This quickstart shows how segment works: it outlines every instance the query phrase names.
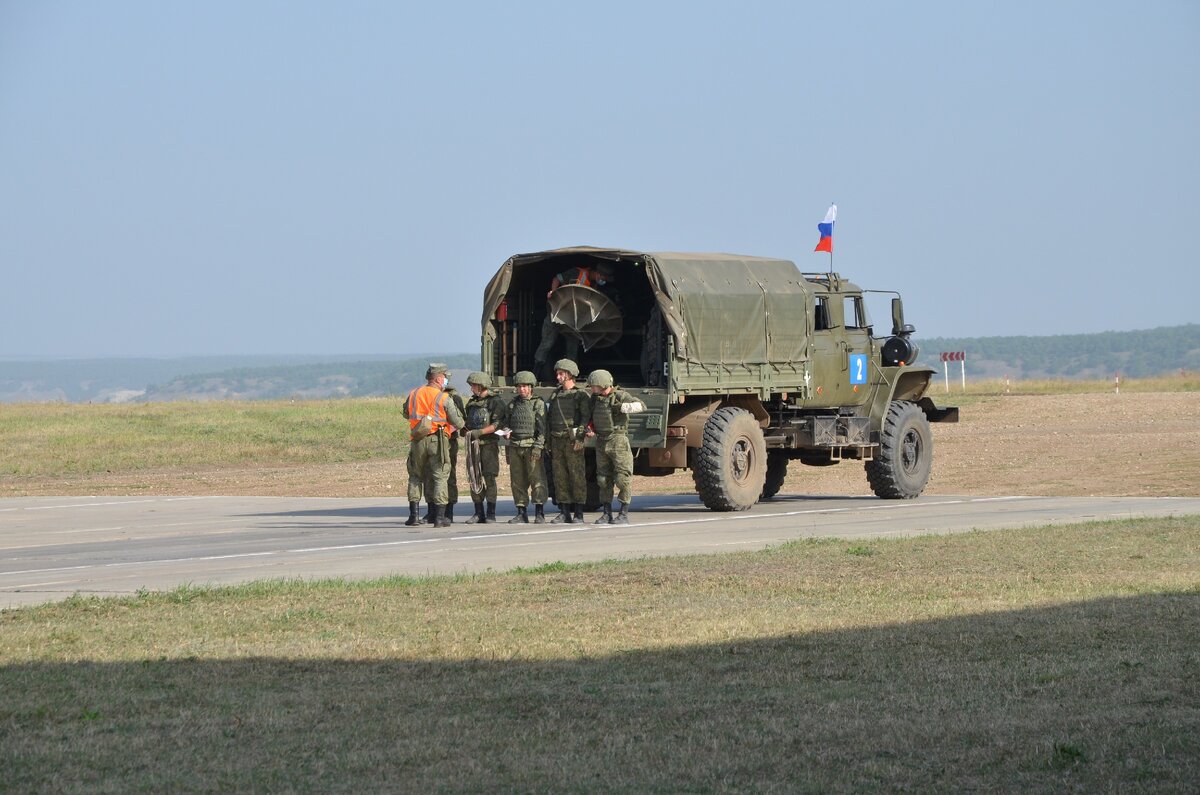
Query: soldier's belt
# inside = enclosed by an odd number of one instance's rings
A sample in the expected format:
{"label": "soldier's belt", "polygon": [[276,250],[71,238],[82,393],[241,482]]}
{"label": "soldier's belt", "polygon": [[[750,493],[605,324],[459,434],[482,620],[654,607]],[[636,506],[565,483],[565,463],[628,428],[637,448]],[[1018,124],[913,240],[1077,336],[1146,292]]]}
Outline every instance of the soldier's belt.
{"label": "soldier's belt", "polygon": [[569,429],[558,431],[551,431],[550,435],[556,438],[573,438],[576,434],[576,429]]}
{"label": "soldier's belt", "polygon": [[525,448],[537,446],[541,446],[541,441],[534,438],[528,438],[530,439],[510,440],[510,445]]}

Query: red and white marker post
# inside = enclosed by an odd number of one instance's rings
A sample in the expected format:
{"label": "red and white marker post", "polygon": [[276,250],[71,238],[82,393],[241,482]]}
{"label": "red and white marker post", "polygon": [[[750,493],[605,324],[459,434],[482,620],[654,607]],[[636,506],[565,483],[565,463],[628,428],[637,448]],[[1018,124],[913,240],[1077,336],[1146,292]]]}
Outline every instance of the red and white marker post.
{"label": "red and white marker post", "polygon": [[944,369],[945,387],[947,394],[949,390],[948,362],[953,361],[959,361],[961,368],[961,380],[963,392],[965,389],[965,351],[956,351],[954,352],[941,352],[941,358]]}

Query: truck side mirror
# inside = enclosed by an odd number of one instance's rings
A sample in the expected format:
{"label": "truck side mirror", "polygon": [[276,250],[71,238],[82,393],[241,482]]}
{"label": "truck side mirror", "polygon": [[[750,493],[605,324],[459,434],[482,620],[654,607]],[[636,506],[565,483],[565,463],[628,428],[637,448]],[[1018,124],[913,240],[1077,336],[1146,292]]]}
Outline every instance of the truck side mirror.
{"label": "truck side mirror", "polygon": [[892,333],[893,336],[905,336],[910,335],[915,332],[915,328],[905,323],[902,299],[898,297],[891,299],[893,324]]}

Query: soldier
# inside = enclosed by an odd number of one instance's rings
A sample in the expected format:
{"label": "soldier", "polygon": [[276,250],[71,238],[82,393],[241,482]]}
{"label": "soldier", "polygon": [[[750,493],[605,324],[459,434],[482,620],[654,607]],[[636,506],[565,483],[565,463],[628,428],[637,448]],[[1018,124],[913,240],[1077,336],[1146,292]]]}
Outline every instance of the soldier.
{"label": "soldier", "polygon": [[543,460],[546,431],[545,405],[541,398],[533,397],[532,390],[538,381],[531,371],[521,371],[515,374],[513,381],[517,389],[517,395],[504,410],[501,421],[511,432],[506,455],[510,470],[511,486],[518,514],[509,523],[528,522],[527,505],[531,497],[535,507],[535,523],[545,523],[544,506],[547,490]]}
{"label": "soldier", "polygon": [[[571,268],[553,276],[547,296],[548,300],[559,287],[565,284],[579,284],[585,286],[598,288],[615,282],[615,273],[610,263],[601,263],[594,267],[583,266]],[[541,374],[560,335],[559,331],[548,310],[543,322],[540,344],[534,353],[534,372]],[[566,358],[573,360],[578,357],[579,343],[575,338],[567,336],[566,341]]]}
{"label": "soldier", "polygon": [[562,359],[555,363],[555,375],[559,385],[550,398],[547,410],[548,418],[549,448],[556,493],[561,513],[550,523],[570,523],[583,522],[583,511],[587,496],[587,486],[583,439],[591,417],[591,398],[588,392],[577,385],[578,367],[571,359]]}
{"label": "soldier", "polygon": [[[628,436],[628,414],[644,411],[644,404],[628,393],[615,387],[611,373],[605,370],[595,370],[589,374],[588,383],[592,393],[591,401],[592,429],[586,435],[596,437],[596,470],[603,515],[595,523],[628,524],[628,508],[632,498],[631,485],[633,458]],[[614,519],[611,504],[615,485],[620,503],[619,515]]]}
{"label": "soldier", "polygon": [[[447,483],[447,494],[448,500],[445,511],[445,519],[452,524],[454,505],[458,502],[457,470],[459,451],[459,434],[455,433],[450,436],[449,445],[450,462]],[[464,404],[460,393],[447,382],[443,389],[462,417],[466,417]],[[433,505],[428,502],[428,496],[433,492],[431,474],[424,484],[428,511],[423,518],[424,523],[433,523]]]}
{"label": "soldier", "polygon": [[403,407],[403,416],[409,419],[411,440],[407,462],[409,481],[408,485],[409,517],[404,525],[413,527],[422,523],[417,511],[427,480],[433,491],[425,496],[432,507],[433,524],[438,528],[451,525],[445,514],[448,497],[447,483],[449,475],[451,437],[463,423],[463,419],[454,403],[444,389],[449,377],[448,367],[442,363],[430,363],[426,374],[427,384],[411,391]]}
{"label": "soldier", "polygon": [[[479,440],[480,469],[484,483],[483,492],[477,496],[473,495],[475,514],[466,520],[468,524],[496,522],[497,480],[499,472],[498,438],[495,433],[498,418],[503,411],[502,399],[490,392],[491,379],[485,372],[472,372],[467,380],[473,394],[465,406],[467,438]],[[484,504],[486,498],[486,514]]]}

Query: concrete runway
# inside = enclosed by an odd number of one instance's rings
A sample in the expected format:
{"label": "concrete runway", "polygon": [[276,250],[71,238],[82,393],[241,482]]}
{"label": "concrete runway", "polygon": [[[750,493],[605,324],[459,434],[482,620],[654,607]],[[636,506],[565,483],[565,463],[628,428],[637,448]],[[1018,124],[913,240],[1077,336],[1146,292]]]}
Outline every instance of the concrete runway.
{"label": "concrete runway", "polygon": [[716,513],[706,510],[694,494],[636,497],[630,526],[610,526],[581,525],[505,524],[514,511],[511,500],[499,504],[500,524],[463,525],[471,504],[458,506],[463,516],[450,528],[404,527],[407,504],[377,499],[241,497],[81,497],[0,499],[0,609],[83,595],[131,595],[140,589],[167,590],[180,585],[234,584],[265,578],[368,578],[396,574],[419,575],[503,570],[546,563],[757,549],[796,539],[819,537],[858,539],[944,533],[1134,517],[1200,514],[1200,498],[1011,497],[993,498],[930,496],[910,501],[881,500],[873,497],[779,496],[746,512]]}

